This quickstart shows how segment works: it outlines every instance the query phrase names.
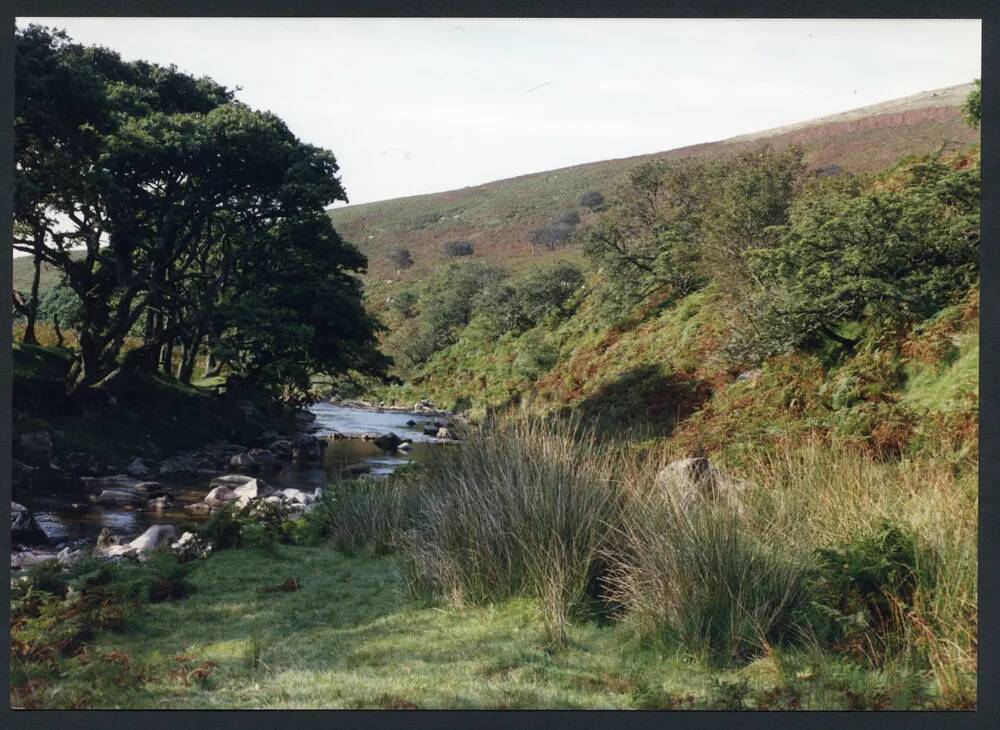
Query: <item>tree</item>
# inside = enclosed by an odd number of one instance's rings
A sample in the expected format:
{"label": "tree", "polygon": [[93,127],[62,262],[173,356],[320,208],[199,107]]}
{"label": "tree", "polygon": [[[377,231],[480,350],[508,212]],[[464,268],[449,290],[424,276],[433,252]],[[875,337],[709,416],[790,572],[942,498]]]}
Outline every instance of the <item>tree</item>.
{"label": "tree", "polygon": [[597,222],[582,234],[583,252],[604,274],[610,298],[623,308],[656,294],[678,297],[692,291],[704,282],[698,268],[700,256],[699,237],[701,216],[707,194],[709,169],[704,162],[684,161],[668,164],[658,161],[645,164],[632,172],[627,182],[619,191],[614,203]]}
{"label": "tree", "polygon": [[599,210],[605,204],[605,198],[599,191],[589,191],[581,196],[579,203],[580,207],[585,207],[593,211]]}
{"label": "tree", "polygon": [[[85,387],[105,387],[138,369],[156,367],[171,371],[175,346],[180,348],[179,377],[189,380],[194,359],[206,338],[213,344],[232,328],[231,303],[240,295],[259,297],[278,261],[296,247],[311,247],[327,256],[328,285],[339,288],[343,306],[361,295],[350,273],[363,271],[365,259],[337,238],[323,208],[345,196],[332,153],[300,142],[277,116],[252,110],[235,100],[231,91],[206,78],[196,79],[172,69],[141,62],[127,63],[111,51],[72,44],[63,34],[32,26],[17,34],[16,60],[23,73],[15,93],[16,185],[15,220],[32,235],[15,237],[15,246],[56,267],[81,302],[80,345],[66,380],[69,392]],[[346,353],[359,353],[373,337],[370,320],[360,317],[357,329],[321,330]],[[313,339],[305,363],[332,362],[315,349],[329,344]],[[138,332],[142,344],[125,350],[126,336]],[[237,360],[247,377],[255,365],[242,357]],[[356,315],[361,305],[343,308]],[[323,323],[306,316],[311,326]]]}
{"label": "tree", "polygon": [[577,226],[581,220],[578,212],[574,211],[567,211],[559,216],[554,223],[570,226]]}
{"label": "tree", "polygon": [[908,164],[890,174],[880,185],[840,184],[819,185],[807,191],[792,205],[787,223],[774,231],[774,240],[748,252],[754,278],[763,283],[757,297],[769,303],[750,321],[756,332],[786,348],[805,344],[819,335],[852,344],[836,332],[839,325],[863,319],[903,322],[925,319],[965,291],[978,278],[980,179],[979,166],[955,169],[937,159],[929,158]]}
{"label": "tree", "polygon": [[396,270],[396,275],[399,276],[402,270],[409,269],[414,265],[414,261],[408,248],[398,247],[389,251],[388,258]]}
{"label": "tree", "polygon": [[970,92],[962,106],[962,110],[966,121],[970,126],[979,127],[981,123],[981,79],[974,79],[975,89]]}
{"label": "tree", "polygon": [[443,248],[446,256],[453,257],[457,257],[470,256],[474,254],[474,244],[468,240],[450,241],[445,243]]}
{"label": "tree", "polygon": [[532,230],[529,235],[529,239],[532,245],[541,245],[550,250],[554,250],[567,242],[572,238],[575,231],[575,226],[569,225],[562,223],[551,223],[546,225]]}

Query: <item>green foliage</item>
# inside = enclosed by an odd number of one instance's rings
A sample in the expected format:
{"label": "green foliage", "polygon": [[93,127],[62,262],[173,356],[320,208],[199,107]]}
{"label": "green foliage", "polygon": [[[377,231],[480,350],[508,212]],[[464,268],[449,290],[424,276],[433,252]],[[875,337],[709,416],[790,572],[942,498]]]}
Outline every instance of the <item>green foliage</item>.
{"label": "green foliage", "polygon": [[868,636],[885,643],[903,622],[903,613],[912,606],[919,581],[920,547],[913,533],[887,521],[867,533],[841,545],[819,550],[817,554],[818,564],[810,580],[811,609],[810,625],[821,640],[843,644],[860,643],[866,647],[872,644]]}
{"label": "green foliage", "polygon": [[911,321],[926,318],[964,293],[978,277],[980,173],[977,165],[956,169],[934,158],[906,164],[881,186],[833,184],[815,186],[794,202],[786,225],[774,230],[774,242],[751,249],[751,273],[762,284],[756,299],[761,305],[757,311],[747,311],[755,333],[764,333],[757,355],[765,357],[791,347],[817,341],[820,336],[835,336],[837,326],[864,318],[880,321]]}
{"label": "green foliage", "polygon": [[[17,161],[14,247],[57,269],[80,302],[73,316],[80,344],[67,377],[67,388],[105,387],[140,370],[174,371],[171,353],[176,343],[181,359],[177,377],[189,383],[198,351],[208,344],[238,377],[281,395],[305,390],[309,373],[344,369],[377,370],[385,363],[375,352],[376,323],[362,310],[360,282],[352,275],[364,271],[367,260],[336,234],[324,209],[335,200],[346,200],[332,153],[300,142],[274,114],[254,111],[235,100],[233,92],[211,81],[143,62],[127,62],[109,50],[75,45],[63,34],[32,25],[16,33],[15,150]],[[141,345],[125,349],[128,336],[141,337]]]}
{"label": "green foliage", "polygon": [[974,79],[975,89],[970,92],[963,105],[962,111],[966,121],[969,125],[978,128],[981,123],[981,79]]}
{"label": "green foliage", "polygon": [[420,310],[413,324],[414,329],[402,346],[403,355],[409,362],[418,364],[424,362],[434,353],[454,342],[460,330],[468,324],[480,301],[503,282],[507,272],[476,260],[461,260],[449,263],[437,270],[425,283],[419,296]]}

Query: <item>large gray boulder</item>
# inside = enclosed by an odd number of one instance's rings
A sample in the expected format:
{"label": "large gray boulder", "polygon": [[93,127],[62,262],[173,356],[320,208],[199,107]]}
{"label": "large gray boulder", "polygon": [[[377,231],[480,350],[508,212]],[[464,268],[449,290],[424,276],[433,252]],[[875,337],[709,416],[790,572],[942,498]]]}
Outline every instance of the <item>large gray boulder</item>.
{"label": "large gray boulder", "polygon": [[11,541],[16,544],[31,545],[43,545],[49,542],[47,535],[37,523],[30,511],[24,505],[11,501]]}
{"label": "large gray boulder", "polygon": [[730,505],[739,511],[741,506],[741,496],[748,485],[745,481],[725,474],[704,457],[694,457],[674,461],[662,469],[656,476],[655,483],[658,488],[670,501],[673,506],[685,511],[699,504],[710,503],[722,503]]}

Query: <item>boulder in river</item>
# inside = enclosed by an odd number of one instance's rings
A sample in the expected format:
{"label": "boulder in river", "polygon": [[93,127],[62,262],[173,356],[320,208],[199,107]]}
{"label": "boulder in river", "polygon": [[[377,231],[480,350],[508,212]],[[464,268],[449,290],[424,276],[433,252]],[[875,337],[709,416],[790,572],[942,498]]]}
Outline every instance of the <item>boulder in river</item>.
{"label": "boulder in river", "polygon": [[49,542],[47,535],[40,527],[31,513],[27,508],[20,504],[12,501],[11,506],[11,542],[26,545],[43,545]]}
{"label": "boulder in river", "polygon": [[25,569],[46,562],[57,561],[59,555],[55,553],[29,550],[28,551],[12,552],[10,560],[10,566],[12,570],[19,569]]}
{"label": "boulder in river", "polygon": [[44,430],[19,434],[15,440],[15,450],[21,455],[22,460],[34,465],[48,465],[53,453],[53,446],[50,434]]}
{"label": "boulder in river", "polygon": [[395,451],[402,441],[402,439],[394,433],[390,432],[390,433],[378,436],[371,441],[379,448],[385,451]]}
{"label": "boulder in river", "polygon": [[412,443],[409,441],[404,441],[397,446],[397,450],[404,453],[410,452],[412,449]]}
{"label": "boulder in river", "polygon": [[747,485],[745,481],[725,474],[704,457],[695,457],[677,460],[669,464],[656,475],[655,483],[675,507],[686,510],[702,502],[723,502],[740,509],[740,497]]}
{"label": "boulder in river", "polygon": [[442,439],[453,440],[459,439],[453,430],[446,426],[441,426],[436,433],[436,438]]}
{"label": "boulder in river", "polygon": [[250,453],[240,453],[232,456],[229,461],[229,467],[236,469],[249,469],[253,467],[253,461],[249,454]]}
{"label": "boulder in river", "polygon": [[230,502],[239,500],[239,495],[231,488],[227,486],[221,485],[215,487],[208,492],[203,501],[210,509],[217,509]]}
{"label": "boulder in river", "polygon": [[293,442],[292,458],[297,461],[313,461],[322,459],[325,447],[325,443],[323,439],[314,436],[304,435],[297,435]]}
{"label": "boulder in river", "polygon": [[132,460],[125,468],[128,475],[132,477],[139,478],[147,477],[150,473],[150,469],[142,459],[137,457]]}
{"label": "boulder in river", "polygon": [[291,441],[286,439],[279,439],[272,442],[268,447],[269,450],[281,458],[291,458],[292,456],[293,445]]}
{"label": "boulder in river", "polygon": [[39,512],[34,515],[34,519],[39,527],[45,534],[49,543],[54,545],[58,545],[66,542],[69,538],[69,530],[66,524],[55,514],[51,512]]}
{"label": "boulder in river", "polygon": [[174,502],[172,498],[168,495],[160,495],[162,496],[155,497],[147,502],[147,508],[156,511],[163,511],[173,506]]}

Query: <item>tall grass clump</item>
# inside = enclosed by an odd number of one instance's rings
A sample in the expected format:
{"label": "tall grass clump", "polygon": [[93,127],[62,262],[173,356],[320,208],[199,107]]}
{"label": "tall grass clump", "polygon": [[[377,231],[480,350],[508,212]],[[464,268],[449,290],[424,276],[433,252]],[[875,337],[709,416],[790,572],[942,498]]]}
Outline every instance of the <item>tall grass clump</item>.
{"label": "tall grass clump", "polygon": [[555,643],[565,642],[567,620],[582,607],[597,559],[607,547],[620,513],[620,493],[615,478],[615,457],[573,426],[520,417],[488,423],[459,449],[444,450],[429,467],[423,487],[423,501],[412,530],[406,535],[406,557],[414,590],[444,595],[454,602],[482,603],[522,595],[540,599],[549,633]]}
{"label": "tall grass clump", "polygon": [[805,562],[781,549],[781,545],[748,529],[734,505],[703,503],[684,509],[671,502],[667,495],[651,489],[632,494],[624,517],[620,552],[611,556],[612,569],[610,579],[612,594],[643,635],[681,645],[712,663],[740,662],[765,652],[771,646],[798,638],[796,619],[805,601]]}
{"label": "tall grass clump", "polygon": [[[880,462],[871,458],[858,448],[817,439],[749,453],[735,468],[754,485],[747,490],[744,512],[747,529],[755,533],[780,535],[789,554],[808,556],[813,566],[824,570],[825,581],[863,589],[881,563],[892,560],[906,565],[905,581],[883,581],[877,589],[886,595],[870,597],[893,610],[892,621],[869,620],[865,630],[869,661],[875,665],[896,661],[915,662],[929,669],[937,685],[942,706],[967,707],[974,703],[977,654],[977,584],[978,478],[974,462],[957,464],[931,455]],[[844,575],[832,574],[839,565]]]}
{"label": "tall grass clump", "polygon": [[358,479],[342,479],[330,484],[312,512],[307,515],[307,521],[315,526],[315,532],[329,539],[335,548],[347,556],[366,551],[381,555],[390,553],[397,547],[399,536],[412,526],[412,521],[419,504],[419,484],[393,478],[382,480],[362,478]]}

